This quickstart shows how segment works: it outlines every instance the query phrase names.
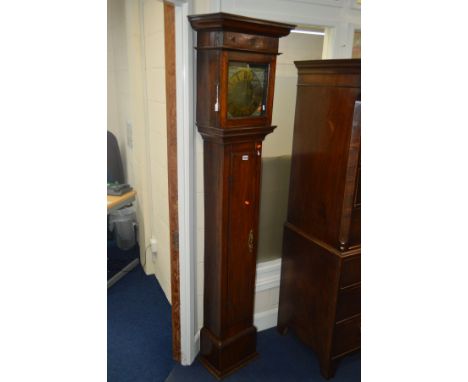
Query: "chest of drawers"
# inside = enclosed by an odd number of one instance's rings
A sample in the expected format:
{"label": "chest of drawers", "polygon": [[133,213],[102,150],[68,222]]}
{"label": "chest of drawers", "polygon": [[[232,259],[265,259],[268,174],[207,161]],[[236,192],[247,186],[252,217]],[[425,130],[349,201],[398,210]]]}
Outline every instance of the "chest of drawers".
{"label": "chest of drawers", "polygon": [[289,327],[315,351],[319,359],[322,374],[327,378],[333,376],[337,361],[342,357],[360,348],[360,294],[361,290],[360,277],[361,254],[360,237],[360,210],[361,206],[360,189],[360,60],[323,60],[295,62],[299,72],[287,220],[284,228],[282,268],[278,322],[278,330],[284,334]]}

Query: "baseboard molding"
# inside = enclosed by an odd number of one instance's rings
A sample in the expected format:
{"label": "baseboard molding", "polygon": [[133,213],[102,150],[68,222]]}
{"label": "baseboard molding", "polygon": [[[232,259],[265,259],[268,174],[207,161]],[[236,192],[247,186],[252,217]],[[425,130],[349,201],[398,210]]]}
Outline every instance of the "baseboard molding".
{"label": "baseboard molding", "polygon": [[277,326],[277,324],[278,308],[274,308],[274,309],[262,312],[256,313],[254,315],[254,324],[257,328],[258,331],[261,331],[269,329]]}
{"label": "baseboard molding", "polygon": [[[281,269],[281,259],[278,259],[257,264],[257,275],[255,293],[280,287]],[[268,311],[259,312],[254,314],[254,324],[257,328],[260,331],[272,328],[277,326],[277,322],[278,308],[276,307]]]}
{"label": "baseboard molding", "polygon": [[280,286],[281,266],[281,259],[277,259],[271,261],[259,263],[257,266],[257,270],[256,283],[255,293],[265,290],[275,288]]}
{"label": "baseboard molding", "polygon": [[199,329],[195,335],[194,340],[194,354],[198,354],[200,350],[200,331]]}

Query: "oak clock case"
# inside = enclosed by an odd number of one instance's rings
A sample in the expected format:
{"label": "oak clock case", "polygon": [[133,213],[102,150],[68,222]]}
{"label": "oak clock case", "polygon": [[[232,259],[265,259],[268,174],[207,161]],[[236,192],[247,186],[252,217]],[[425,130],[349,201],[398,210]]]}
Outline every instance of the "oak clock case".
{"label": "oak clock case", "polygon": [[196,124],[204,142],[205,239],[204,323],[200,333],[200,360],[214,376],[221,378],[241,367],[256,356],[256,329],[253,324],[260,187],[262,140],[275,129],[271,122],[278,39],[287,35],[295,26],[223,13],[189,16],[190,23],[197,32],[197,91]]}

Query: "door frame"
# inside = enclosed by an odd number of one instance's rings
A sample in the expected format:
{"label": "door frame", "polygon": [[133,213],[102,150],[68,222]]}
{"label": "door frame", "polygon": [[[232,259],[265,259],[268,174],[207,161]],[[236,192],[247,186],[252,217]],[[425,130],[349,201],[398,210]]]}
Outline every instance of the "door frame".
{"label": "door frame", "polygon": [[178,187],[177,164],[177,109],[176,88],[174,85],[176,82],[176,74],[175,27],[175,9],[173,4],[164,2],[163,6],[164,12],[164,43],[166,102],[167,136],[167,152],[169,217],[171,288],[171,297],[172,307],[171,311],[172,319],[172,349],[173,359],[178,362],[181,362],[180,337],[180,304],[179,259],[179,244]]}
{"label": "door frame", "polygon": [[195,98],[193,80],[194,64],[193,35],[186,17],[192,12],[191,2],[187,0],[169,0],[165,2],[174,5],[175,37],[175,66],[176,104],[177,146],[178,230],[178,259],[171,253],[171,263],[176,265],[178,261],[178,274],[171,271],[171,283],[179,285],[179,306],[180,316],[173,317],[173,329],[177,324],[177,318],[179,319],[180,335],[180,361],[182,365],[191,365],[198,352],[196,337],[196,271],[195,255],[196,251],[195,240],[195,202],[194,136],[194,121],[193,114]]}

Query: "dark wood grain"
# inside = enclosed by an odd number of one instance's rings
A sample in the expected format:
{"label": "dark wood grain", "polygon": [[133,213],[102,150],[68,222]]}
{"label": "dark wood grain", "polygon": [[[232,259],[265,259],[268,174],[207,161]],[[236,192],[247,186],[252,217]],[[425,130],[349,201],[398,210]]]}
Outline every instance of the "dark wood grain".
{"label": "dark wood grain", "polygon": [[314,350],[319,359],[322,374],[327,378],[333,377],[338,359],[360,347],[360,202],[360,60],[321,60],[313,61],[295,62],[299,72],[296,105],[287,221],[284,228],[282,268],[278,320],[278,330],[284,335],[290,328],[308,345]]}
{"label": "dark wood grain", "polygon": [[267,38],[268,37],[260,38],[256,35],[226,31],[209,31],[205,33],[200,33],[200,37],[197,42],[197,49],[207,49],[222,48],[228,50],[232,49],[255,53],[265,53],[276,54],[278,50],[278,39],[273,37]]}
{"label": "dark wood grain", "polygon": [[[291,173],[291,179],[310,179],[299,186],[291,182],[288,204],[295,207],[288,209],[288,222],[319,238],[332,246],[340,245],[340,232],[342,217],[343,198],[346,182],[347,159],[354,109],[354,103],[360,92],[359,88],[314,86],[299,86],[297,93],[297,98],[295,128],[293,139],[293,151]],[[314,197],[304,197],[304,195],[313,195]]]}
{"label": "dark wood grain", "polygon": [[197,15],[189,16],[189,20],[193,29],[199,32],[204,32],[216,30],[235,32],[260,36],[268,36],[276,38],[282,37],[288,35],[291,29],[295,29],[295,25],[253,18],[232,14],[220,12],[211,14]]}
{"label": "dark wood grain", "polygon": [[[204,140],[205,237],[204,320],[200,335],[200,360],[216,378],[222,378],[238,369],[257,356],[256,347],[256,329],[253,325],[260,185],[262,140],[276,128],[271,123],[278,38],[287,34],[293,26],[220,13],[212,15],[188,16],[192,26],[197,32],[197,127]],[[266,103],[267,111],[262,117],[227,119],[227,99],[228,67],[230,61],[241,61],[254,64],[262,63],[269,66]],[[218,100],[219,106],[217,111],[214,106]]]}
{"label": "dark wood grain", "polygon": [[[339,235],[339,241],[340,249],[344,250],[351,246],[360,245],[360,190],[357,186],[361,180],[357,176],[361,174],[358,167],[360,152],[361,118],[361,102],[358,98],[354,103],[354,108],[348,155],[345,176],[345,184],[341,215],[342,213]],[[359,204],[354,202],[359,199]],[[357,193],[359,190],[359,196]]]}
{"label": "dark wood grain", "polygon": [[177,132],[176,99],[175,25],[175,14],[174,5],[164,2],[165,62],[166,90],[167,145],[168,181],[169,216],[170,224],[170,232],[171,294],[172,316],[172,325],[173,359],[178,362],[181,362],[180,328],[180,287],[179,264],[178,225],[178,196],[177,173]]}

